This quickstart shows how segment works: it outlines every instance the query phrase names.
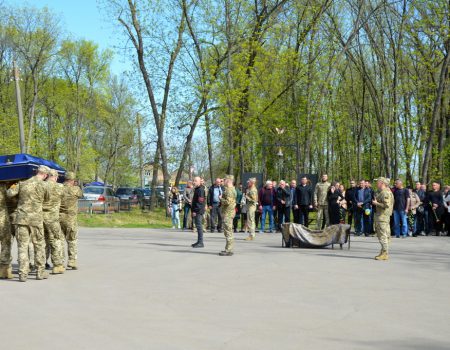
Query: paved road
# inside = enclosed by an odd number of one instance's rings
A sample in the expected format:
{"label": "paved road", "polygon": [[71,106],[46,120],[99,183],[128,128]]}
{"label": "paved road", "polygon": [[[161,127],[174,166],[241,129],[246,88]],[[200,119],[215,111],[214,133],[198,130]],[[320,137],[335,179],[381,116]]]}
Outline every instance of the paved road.
{"label": "paved road", "polygon": [[235,257],[219,257],[216,253],[223,248],[224,241],[220,234],[207,234],[205,250],[193,250],[188,247],[193,240],[192,233],[142,229],[80,229],[80,269],[42,281],[35,281],[33,276],[26,284],[15,281],[0,281],[1,306],[0,349],[238,349],[296,349],[421,349],[450,350],[450,238],[442,237],[414,238],[394,241],[391,262],[376,262],[372,258],[380,248],[375,238],[356,239],[351,250],[305,250],[280,248],[280,235],[259,235],[257,241],[245,242],[242,235],[238,236]]}

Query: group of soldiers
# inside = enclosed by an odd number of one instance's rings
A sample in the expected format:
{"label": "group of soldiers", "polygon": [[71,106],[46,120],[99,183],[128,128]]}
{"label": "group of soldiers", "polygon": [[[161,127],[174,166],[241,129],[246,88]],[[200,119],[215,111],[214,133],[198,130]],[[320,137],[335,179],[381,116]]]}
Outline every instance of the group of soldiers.
{"label": "group of soldiers", "polygon": [[[83,195],[81,190],[75,182],[75,174],[71,172],[66,172],[64,184],[58,183],[58,172],[45,166],[39,166],[35,176],[17,183],[0,183],[0,242],[1,246],[0,259],[0,278],[7,279],[13,278],[11,262],[12,262],[11,249],[14,235],[18,244],[19,281],[26,282],[32,267],[36,268],[36,280],[48,279],[49,275],[45,269],[48,255],[51,256],[53,274],[61,274],[65,272],[65,251],[66,241],[68,254],[67,268],[77,270],[77,238],[78,234],[77,225],[78,201]],[[34,249],[34,266],[30,266],[30,254]]]}
{"label": "group of soldiers", "polygon": [[[234,184],[234,175],[228,175],[224,177],[223,186],[223,190],[219,196],[223,231],[226,242],[225,249],[218,254],[221,256],[233,256],[234,240],[233,220],[236,214],[236,207],[237,193]],[[194,192],[192,200],[192,215],[194,223],[194,229],[197,233],[197,242],[191,245],[194,248],[204,248],[203,236],[204,226],[204,217],[206,210],[207,197],[204,180],[199,177],[195,177],[193,181],[194,188]],[[247,221],[249,232],[249,236],[245,239],[248,241],[254,240],[256,227],[255,216],[258,200],[258,194],[256,186],[256,178],[250,178],[247,184],[247,190],[245,194],[247,206]]]}

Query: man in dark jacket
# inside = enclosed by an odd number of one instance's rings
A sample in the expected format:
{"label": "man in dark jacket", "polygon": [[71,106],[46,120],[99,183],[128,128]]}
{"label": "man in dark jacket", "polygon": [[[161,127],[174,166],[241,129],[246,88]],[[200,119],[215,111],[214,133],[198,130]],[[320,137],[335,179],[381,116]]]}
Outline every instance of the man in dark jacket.
{"label": "man in dark jacket", "polygon": [[291,193],[284,180],[281,180],[277,189],[276,190],[276,199],[278,215],[277,214],[278,220],[278,230],[281,231],[282,224],[285,223],[290,222],[291,198]]}
{"label": "man in dark jacket", "polygon": [[348,223],[351,227],[354,218],[357,207],[354,202],[354,198],[356,189],[357,189],[355,180],[351,180],[350,182],[350,186],[345,192],[345,200],[347,204],[348,218]]}
{"label": "man in dark jacket", "polygon": [[297,203],[296,192],[297,183],[296,180],[291,180],[290,186],[291,202],[291,206],[293,217],[293,222],[297,224],[299,223],[299,209],[296,203]]}
{"label": "man in dark jacket", "polygon": [[426,191],[422,189],[422,185],[420,181],[417,181],[415,185],[415,189],[414,191],[417,195],[419,197],[420,201],[422,204],[417,208],[416,213],[415,229],[413,235],[413,236],[424,235],[425,235],[425,211],[424,207],[426,196]]}
{"label": "man in dark jacket", "polygon": [[372,197],[370,189],[368,188],[365,180],[361,180],[360,185],[355,192],[354,198],[354,202],[357,207],[355,219],[355,234],[360,236],[363,232],[365,236],[369,236],[370,232],[370,222]]}
{"label": "man in dark jacket", "polygon": [[312,187],[308,183],[308,179],[304,176],[296,190],[296,205],[299,211],[299,221],[298,223],[308,227],[309,223],[309,212],[312,208],[313,200],[313,191]]}
{"label": "man in dark jacket", "polygon": [[[208,193],[208,198],[207,200],[210,211],[210,232],[214,232],[215,227],[217,227],[217,231],[221,233],[222,227],[222,216],[220,207],[220,203],[223,193],[223,189],[221,185],[222,179],[218,178],[215,181],[214,185],[209,188]],[[217,220],[217,226],[215,225]]]}
{"label": "man in dark jacket", "polygon": [[204,185],[201,185],[201,181],[200,177],[195,177],[193,183],[195,188],[193,197],[192,202],[192,213],[193,219],[198,236],[198,239],[196,243],[192,244],[193,248],[204,248],[203,239],[203,216],[205,212],[206,197]]}
{"label": "man in dark jacket", "polygon": [[272,233],[274,228],[274,217],[273,213],[276,208],[276,198],[274,188],[273,190],[273,185],[272,181],[267,181],[265,186],[260,189],[258,195],[259,206],[259,210],[262,214],[261,223],[261,233],[263,233],[265,228],[266,216],[269,215],[269,232]]}

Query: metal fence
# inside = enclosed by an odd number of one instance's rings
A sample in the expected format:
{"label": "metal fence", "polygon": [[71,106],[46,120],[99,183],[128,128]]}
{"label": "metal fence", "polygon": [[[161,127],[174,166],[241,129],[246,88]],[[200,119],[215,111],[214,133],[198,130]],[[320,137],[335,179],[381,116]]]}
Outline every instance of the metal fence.
{"label": "metal fence", "polygon": [[[120,201],[105,201],[105,202],[89,200],[83,199],[78,200],[78,212],[80,213],[95,214],[93,213],[107,214],[117,212],[131,211],[132,207],[139,207],[144,210],[150,208],[150,200],[144,200],[140,203],[137,203],[130,200],[124,199],[120,199]],[[158,207],[163,206],[164,202],[158,199],[156,205]]]}
{"label": "metal fence", "polygon": [[[96,213],[107,214],[115,212],[119,212],[123,210],[129,210],[126,205],[122,207],[122,201],[113,201],[115,202],[109,201],[110,202],[105,201],[105,202],[80,199],[78,202],[78,213],[86,213],[91,214]],[[129,204],[128,207],[129,209]]]}

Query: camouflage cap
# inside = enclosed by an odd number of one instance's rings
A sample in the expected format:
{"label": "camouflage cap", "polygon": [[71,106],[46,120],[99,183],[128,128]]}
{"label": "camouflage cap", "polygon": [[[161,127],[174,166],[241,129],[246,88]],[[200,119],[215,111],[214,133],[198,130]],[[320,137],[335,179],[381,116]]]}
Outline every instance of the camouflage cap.
{"label": "camouflage cap", "polygon": [[59,175],[58,172],[54,169],[50,169],[49,172],[49,176],[56,177],[60,176]]}
{"label": "camouflage cap", "polygon": [[49,174],[50,170],[50,168],[48,168],[48,167],[44,165],[40,165],[37,169],[37,173],[48,174]]}
{"label": "camouflage cap", "polygon": [[380,177],[376,179],[375,180],[375,181],[384,183],[387,186],[391,185],[390,184],[390,179],[384,177]]}
{"label": "camouflage cap", "polygon": [[69,171],[67,172],[66,172],[65,176],[65,180],[75,180],[76,176],[74,172]]}
{"label": "camouflage cap", "polygon": [[254,177],[250,178],[249,177],[249,181],[250,181],[254,183],[258,182],[256,181],[258,180]]}
{"label": "camouflage cap", "polygon": [[232,175],[227,175],[226,174],[225,179],[228,180],[234,181],[234,176]]}

